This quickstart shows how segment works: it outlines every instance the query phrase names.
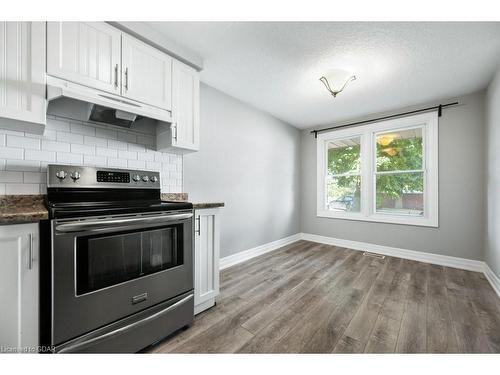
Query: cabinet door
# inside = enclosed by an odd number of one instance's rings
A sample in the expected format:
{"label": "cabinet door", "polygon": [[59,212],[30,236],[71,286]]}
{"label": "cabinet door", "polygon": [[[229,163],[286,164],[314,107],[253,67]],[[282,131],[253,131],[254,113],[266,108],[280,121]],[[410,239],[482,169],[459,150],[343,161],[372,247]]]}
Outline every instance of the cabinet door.
{"label": "cabinet door", "polygon": [[215,302],[214,299],[219,293],[219,248],[220,244],[219,225],[219,214],[217,209],[205,209],[195,211],[195,279],[194,296],[195,312],[201,312],[195,307],[211,301]]}
{"label": "cabinet door", "polygon": [[45,124],[46,120],[45,79],[45,22],[0,22],[0,117],[34,123]]}
{"label": "cabinet door", "polygon": [[199,109],[199,73],[192,68],[178,61],[174,61],[172,72],[172,91],[173,95],[172,104],[172,115],[173,119],[172,128],[172,146],[193,150],[199,150],[199,136],[200,132]]}
{"label": "cabinet door", "polygon": [[47,74],[93,88],[113,93],[120,94],[120,54],[121,32],[113,27],[103,22],[47,22]]}
{"label": "cabinet door", "polygon": [[150,105],[158,107],[167,110],[171,111],[171,104],[172,58],[166,54],[130,36],[122,34],[122,96]]}
{"label": "cabinet door", "polygon": [[12,348],[32,348],[38,346],[38,293],[39,251],[38,228],[37,224],[24,224],[22,225],[14,225],[0,226],[0,286],[0,298],[3,302],[0,306],[0,346]]}

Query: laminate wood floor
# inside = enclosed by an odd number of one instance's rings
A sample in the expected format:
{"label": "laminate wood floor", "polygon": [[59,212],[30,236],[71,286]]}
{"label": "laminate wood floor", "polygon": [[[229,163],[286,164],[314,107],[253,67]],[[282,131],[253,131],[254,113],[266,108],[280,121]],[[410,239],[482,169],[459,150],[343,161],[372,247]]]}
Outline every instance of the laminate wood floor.
{"label": "laminate wood floor", "polygon": [[383,259],[363,256],[362,252],[304,241],[303,240],[224,270],[221,274],[221,290],[216,306],[198,315],[192,325],[147,350],[157,353],[422,353],[500,353],[500,301],[483,274],[391,257]]}

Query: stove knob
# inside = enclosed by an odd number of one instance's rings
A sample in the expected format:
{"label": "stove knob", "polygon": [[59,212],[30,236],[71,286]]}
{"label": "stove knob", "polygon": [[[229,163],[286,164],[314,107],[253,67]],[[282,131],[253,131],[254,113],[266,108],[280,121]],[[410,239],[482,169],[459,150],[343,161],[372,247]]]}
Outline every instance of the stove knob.
{"label": "stove knob", "polygon": [[133,181],[137,182],[140,181],[141,177],[137,174],[133,176]]}
{"label": "stove knob", "polygon": [[77,171],[75,171],[70,174],[71,180],[72,178],[75,183],[78,179],[80,179],[80,173]]}
{"label": "stove knob", "polygon": [[155,176],[151,176],[150,179],[150,181],[154,183],[158,181],[158,178]]}
{"label": "stove knob", "polygon": [[56,172],[56,177],[61,181],[65,179],[67,175],[67,173],[63,170]]}
{"label": "stove knob", "polygon": [[142,181],[147,182],[149,181],[149,177],[147,175],[143,175],[145,176],[142,176]]}

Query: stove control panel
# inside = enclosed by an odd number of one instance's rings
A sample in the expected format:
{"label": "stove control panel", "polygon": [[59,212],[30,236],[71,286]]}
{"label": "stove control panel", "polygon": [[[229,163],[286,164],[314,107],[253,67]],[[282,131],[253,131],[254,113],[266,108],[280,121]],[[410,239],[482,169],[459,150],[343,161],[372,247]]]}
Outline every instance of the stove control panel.
{"label": "stove control panel", "polygon": [[128,172],[120,172],[102,171],[98,170],[97,173],[97,182],[119,183],[130,183],[130,173]]}
{"label": "stove control panel", "polygon": [[49,165],[47,169],[47,183],[49,188],[56,187],[88,187],[111,188],[149,188],[160,189],[160,177],[158,172],[131,170],[112,169],[96,167],[86,167],[62,165]]}

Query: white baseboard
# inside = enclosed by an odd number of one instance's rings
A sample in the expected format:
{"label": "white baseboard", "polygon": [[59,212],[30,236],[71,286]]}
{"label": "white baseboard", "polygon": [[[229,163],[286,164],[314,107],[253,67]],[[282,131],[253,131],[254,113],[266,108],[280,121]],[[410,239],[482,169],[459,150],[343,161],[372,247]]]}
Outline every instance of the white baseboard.
{"label": "white baseboard", "polygon": [[498,296],[500,297],[500,279],[491,269],[486,262],[485,264],[484,262],[484,271],[483,271],[485,276]]}
{"label": "white baseboard", "polygon": [[294,235],[287,237],[271,242],[246,250],[237,253],[232,255],[221,258],[219,264],[220,270],[227,268],[255,257],[277,249],[297,241],[301,239],[301,233],[299,233]]}
{"label": "white baseboard", "polygon": [[480,272],[484,272],[484,262],[480,261],[461,258],[417,251],[398,248],[362,242],[334,238],[305,233],[302,233],[302,239],[309,241],[332,245],[361,251],[366,251],[389,256],[419,261],[427,263],[462,269],[471,271]]}

